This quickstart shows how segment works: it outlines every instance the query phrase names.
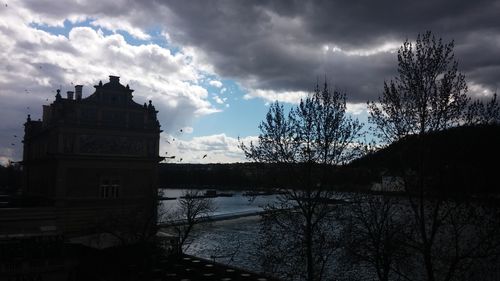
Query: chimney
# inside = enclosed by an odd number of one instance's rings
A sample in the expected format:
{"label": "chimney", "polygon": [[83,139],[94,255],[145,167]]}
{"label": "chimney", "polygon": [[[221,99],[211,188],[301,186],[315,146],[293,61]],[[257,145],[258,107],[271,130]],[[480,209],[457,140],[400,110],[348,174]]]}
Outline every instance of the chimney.
{"label": "chimney", "polygon": [[73,96],[74,92],[72,91],[67,91],[67,99],[69,100],[73,100]]}
{"label": "chimney", "polygon": [[78,101],[82,99],[82,89],[83,85],[76,85],[75,88],[75,99]]}
{"label": "chimney", "polygon": [[119,78],[121,77],[117,76],[113,76],[111,75],[109,76],[110,82],[114,84],[115,83],[119,83]]}

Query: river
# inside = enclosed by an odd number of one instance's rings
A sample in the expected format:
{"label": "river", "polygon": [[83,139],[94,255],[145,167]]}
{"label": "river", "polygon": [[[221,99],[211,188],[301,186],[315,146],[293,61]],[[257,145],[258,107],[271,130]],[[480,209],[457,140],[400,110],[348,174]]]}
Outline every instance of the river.
{"label": "river", "polygon": [[[225,190],[216,192],[220,193],[229,193],[233,195],[230,197],[219,197],[213,198],[213,200],[216,210],[209,215],[214,216],[220,216],[232,214],[250,214],[259,212],[263,210],[262,207],[271,202],[276,198],[276,195],[254,196],[245,196],[243,191],[235,191]],[[177,200],[167,200],[161,201],[159,212],[161,213],[170,210],[174,210],[178,204],[178,200],[185,190],[183,189],[162,189],[164,197],[177,198]],[[207,190],[200,190],[201,194]]]}
{"label": "river", "polygon": [[[253,197],[245,196],[243,191],[231,191],[226,190],[217,192],[229,193],[234,194],[230,197],[217,197],[213,199],[216,210],[210,215],[216,217],[234,214],[246,214],[247,216],[235,219],[225,220],[199,224],[193,231],[194,240],[185,253],[255,271],[260,271],[260,264],[256,253],[256,248],[255,244],[258,237],[260,216],[256,215],[250,215],[262,211],[265,205],[272,202],[276,197],[276,195],[262,195]],[[178,198],[175,200],[167,200],[161,201],[159,208],[159,213],[166,212],[170,210],[174,210],[178,203],[179,198],[185,190],[181,189],[163,189],[163,196]]]}
{"label": "river", "polygon": [[[242,191],[219,191],[226,193],[232,193],[233,197],[223,197],[213,198],[217,209],[210,215],[215,216],[221,216],[238,213],[244,213],[249,215],[238,219],[221,220],[197,225],[193,233],[194,240],[186,251],[186,253],[204,258],[258,272],[262,271],[258,245],[260,226],[260,215],[251,215],[262,211],[264,206],[276,200],[276,195],[250,197],[244,196]],[[470,235],[452,237],[460,240],[460,248],[467,247],[469,242],[474,240],[476,234],[483,235],[489,231],[495,230],[496,223],[491,224],[489,219],[497,221],[496,208],[491,209],[486,205],[483,210],[480,205],[460,205],[461,207],[455,210],[458,217],[463,217],[462,212],[468,210],[462,208],[473,207],[469,210],[482,210],[472,218],[480,221],[476,226],[470,221],[466,221],[470,231]],[[473,269],[482,277],[477,280],[499,280],[500,273],[496,262],[484,259],[486,263],[473,264],[478,268]],[[374,269],[366,264],[359,264],[351,268],[337,270],[335,274],[343,273],[347,279],[353,277],[363,279],[360,275],[371,280],[375,275]],[[448,232],[442,226],[439,240],[442,245],[438,243],[434,246],[444,249],[454,249],[452,244],[448,245],[446,241],[455,241],[449,237],[455,233]],[[159,208],[159,212],[175,208],[179,200],[163,200]],[[181,197],[183,189],[165,189],[163,195],[167,197]],[[334,258],[327,264],[326,270],[334,272],[338,265]],[[419,259],[409,255],[403,261],[419,265]],[[404,211],[407,205],[407,201],[403,200],[397,206],[398,213]],[[338,198],[348,199],[351,194],[340,193]],[[479,242],[484,243],[489,236],[481,236]],[[491,236],[495,245],[498,245],[495,236]],[[414,272],[410,270],[408,272],[418,274],[423,272],[418,270]],[[332,258],[342,257],[337,252]],[[336,227],[332,225],[332,229],[341,229]],[[454,206],[450,200],[450,206]],[[441,207],[441,211],[447,209]],[[487,269],[493,270],[483,270],[483,267]],[[474,226],[478,229],[470,228]],[[397,279],[397,275],[392,276]]]}

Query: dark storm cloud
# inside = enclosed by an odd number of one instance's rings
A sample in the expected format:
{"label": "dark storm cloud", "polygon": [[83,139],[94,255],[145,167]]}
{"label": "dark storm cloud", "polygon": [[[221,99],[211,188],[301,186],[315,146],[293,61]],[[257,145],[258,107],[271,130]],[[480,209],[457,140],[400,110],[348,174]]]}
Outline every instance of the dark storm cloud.
{"label": "dark storm cloud", "polygon": [[[500,52],[500,32],[499,1],[439,1],[216,1],[200,1],[196,2],[170,1],[165,3],[171,13],[164,18],[172,38],[180,43],[194,46],[200,49],[219,74],[237,79],[246,87],[270,90],[310,90],[318,77],[325,75],[339,87],[348,90],[351,101],[365,101],[378,95],[385,79],[390,79],[394,74],[396,66],[396,54],[385,51],[369,52],[389,42],[401,44],[406,38],[415,39],[417,34],[430,30],[447,41],[454,39],[456,43],[456,56],[469,81],[482,84],[494,91],[497,86]],[[324,45],[340,47],[344,52],[323,52]]]}
{"label": "dark storm cloud", "polygon": [[95,18],[96,16],[101,15],[109,17],[118,17],[133,14],[137,15],[134,19],[135,22],[150,22],[151,17],[145,15],[152,13],[155,8],[145,2],[129,0],[105,1],[95,1],[91,0],[75,1],[69,3],[65,3],[57,1],[47,0],[35,0],[33,1],[24,1],[24,5],[41,17],[46,21],[48,19],[57,20],[66,19],[74,15],[88,15]]}
{"label": "dark storm cloud", "polygon": [[431,29],[438,33],[448,33],[452,35],[457,32],[474,30],[478,27],[496,29],[498,25],[497,14],[494,8],[499,6],[492,1],[454,1],[448,0],[426,1],[391,1],[383,0],[381,1],[308,1],[298,2],[294,16],[299,16],[303,19],[306,26],[306,30],[319,40],[338,40],[341,47],[351,47],[368,46],[375,43],[380,43],[389,38],[404,38],[425,30]]}
{"label": "dark storm cloud", "polygon": [[459,44],[456,48],[456,56],[462,69],[467,75],[468,80],[470,80],[480,84],[489,86],[494,91],[500,87],[500,31],[492,32],[494,31],[482,32],[477,31],[466,36],[462,44]]}
{"label": "dark storm cloud", "polygon": [[[198,1],[139,1],[119,0],[111,2],[88,0],[69,5],[63,5],[53,1],[29,1],[29,8],[48,19],[61,20],[73,16],[77,18],[83,15],[91,19],[103,20],[118,25],[128,23],[143,30],[158,27],[167,31],[174,42],[183,46],[194,46],[221,76],[233,78],[250,90],[255,89],[278,91],[309,91],[314,85],[318,77],[326,77],[339,87],[348,90],[351,101],[362,101],[375,98],[380,92],[384,80],[394,76],[396,67],[396,54],[388,52],[389,48],[374,52],[372,51],[390,42],[396,48],[406,39],[414,40],[417,34],[430,30],[447,41],[454,39],[456,43],[456,57],[470,82],[483,85],[493,91],[500,85],[497,81],[500,55],[500,19],[498,15],[500,1],[487,0],[471,1],[438,0],[434,1],[398,0],[364,1],[355,0],[309,1],[294,0],[270,1],[238,1],[220,0]],[[342,51],[331,52],[332,47],[339,47]],[[330,46],[330,52],[324,52],[324,46]]]}

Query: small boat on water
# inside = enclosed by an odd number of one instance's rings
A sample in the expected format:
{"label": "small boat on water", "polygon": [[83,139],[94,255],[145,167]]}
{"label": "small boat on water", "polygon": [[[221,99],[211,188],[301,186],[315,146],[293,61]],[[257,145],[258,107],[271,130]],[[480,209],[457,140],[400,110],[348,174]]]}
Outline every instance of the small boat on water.
{"label": "small boat on water", "polygon": [[205,196],[208,197],[232,197],[233,194],[231,193],[220,193],[215,190],[208,190],[205,192]]}
{"label": "small boat on water", "polygon": [[206,198],[225,197],[231,197],[234,195],[231,193],[220,193],[215,190],[206,190],[204,194],[195,196],[182,196],[179,198],[187,198],[185,197],[192,198]]}

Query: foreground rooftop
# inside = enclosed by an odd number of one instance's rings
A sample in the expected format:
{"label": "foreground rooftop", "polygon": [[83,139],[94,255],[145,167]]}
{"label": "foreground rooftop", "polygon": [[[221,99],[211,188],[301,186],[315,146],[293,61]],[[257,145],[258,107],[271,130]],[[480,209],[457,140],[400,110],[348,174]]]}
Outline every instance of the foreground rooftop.
{"label": "foreground rooftop", "polygon": [[218,280],[222,281],[243,280],[254,280],[258,281],[277,280],[277,279],[252,272],[199,258],[187,255],[184,255],[174,260],[165,261],[164,267],[161,267],[155,270],[156,275],[154,280],[180,280],[184,281],[195,280]]}

